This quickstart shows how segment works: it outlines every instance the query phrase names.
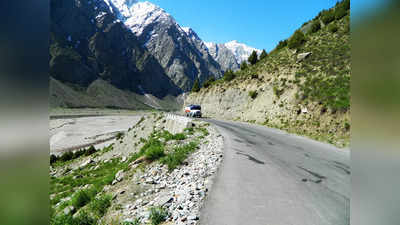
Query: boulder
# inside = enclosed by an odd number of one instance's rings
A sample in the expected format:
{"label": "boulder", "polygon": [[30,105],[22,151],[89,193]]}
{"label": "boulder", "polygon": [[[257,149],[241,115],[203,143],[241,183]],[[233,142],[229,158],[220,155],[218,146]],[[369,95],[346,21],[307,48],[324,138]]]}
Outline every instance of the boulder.
{"label": "boulder", "polygon": [[312,54],[311,52],[307,52],[305,53],[301,53],[297,55],[297,61],[300,62],[308,57]]}

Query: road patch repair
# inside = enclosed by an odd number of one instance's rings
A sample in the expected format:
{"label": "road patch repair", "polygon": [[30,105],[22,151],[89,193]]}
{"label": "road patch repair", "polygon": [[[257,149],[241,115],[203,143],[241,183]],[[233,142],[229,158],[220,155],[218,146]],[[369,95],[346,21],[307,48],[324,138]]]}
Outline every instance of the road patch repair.
{"label": "road patch repair", "polygon": [[101,149],[97,149],[93,147],[75,151],[69,151],[61,155],[51,157],[50,178],[51,219],[53,224],[62,224],[66,221],[72,221],[78,224],[84,220],[94,221],[94,224],[137,224],[163,222],[167,224],[199,224],[200,212],[204,199],[208,194],[214,177],[223,159],[223,138],[209,123],[169,114],[153,113],[141,117],[124,133],[120,135],[109,145]]}

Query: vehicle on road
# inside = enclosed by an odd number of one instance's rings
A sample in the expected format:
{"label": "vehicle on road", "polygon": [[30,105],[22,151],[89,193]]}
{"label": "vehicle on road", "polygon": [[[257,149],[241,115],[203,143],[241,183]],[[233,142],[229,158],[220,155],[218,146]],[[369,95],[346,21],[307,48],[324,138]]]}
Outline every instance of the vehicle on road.
{"label": "vehicle on road", "polygon": [[199,105],[188,105],[184,110],[185,116],[190,117],[197,117],[201,118],[202,117],[201,106]]}

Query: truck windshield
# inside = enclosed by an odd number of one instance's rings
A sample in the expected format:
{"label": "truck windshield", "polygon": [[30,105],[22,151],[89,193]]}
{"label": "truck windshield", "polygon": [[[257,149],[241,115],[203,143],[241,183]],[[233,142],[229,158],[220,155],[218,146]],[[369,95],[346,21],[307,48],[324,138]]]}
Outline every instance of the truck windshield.
{"label": "truck windshield", "polygon": [[197,105],[193,105],[192,107],[191,105],[191,110],[201,110],[201,106]]}

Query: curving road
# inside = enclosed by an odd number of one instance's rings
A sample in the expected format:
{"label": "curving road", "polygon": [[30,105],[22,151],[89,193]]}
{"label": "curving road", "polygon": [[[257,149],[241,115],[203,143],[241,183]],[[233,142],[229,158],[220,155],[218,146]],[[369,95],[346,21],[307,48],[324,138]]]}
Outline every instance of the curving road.
{"label": "curving road", "polygon": [[219,170],[212,189],[201,212],[200,224],[205,225],[343,225],[349,224],[350,204],[349,200],[350,194],[350,154],[348,150],[342,150],[329,145],[286,133],[282,131],[265,127],[243,123],[214,120],[206,120],[216,126],[223,136],[225,141],[225,154],[224,161]]}

